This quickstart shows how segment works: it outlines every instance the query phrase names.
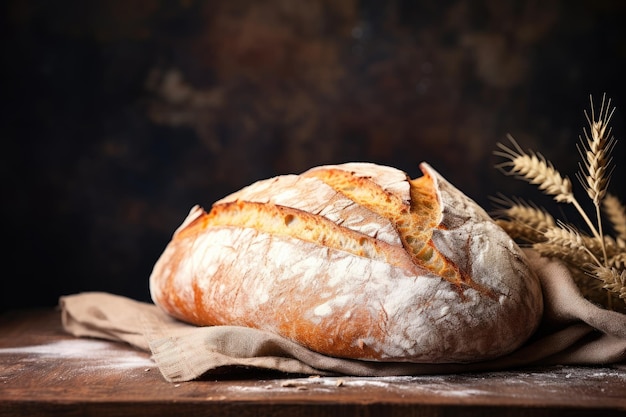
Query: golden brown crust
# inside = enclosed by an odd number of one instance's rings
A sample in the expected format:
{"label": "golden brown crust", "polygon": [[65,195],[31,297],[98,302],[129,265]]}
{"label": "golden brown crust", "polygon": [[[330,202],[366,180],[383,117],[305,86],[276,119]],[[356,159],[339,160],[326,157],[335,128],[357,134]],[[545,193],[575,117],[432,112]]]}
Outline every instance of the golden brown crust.
{"label": "golden brown crust", "polygon": [[483,360],[509,352],[532,334],[541,313],[541,295],[538,283],[519,249],[480,208],[423,163],[424,176],[413,181],[400,171],[371,164],[349,164],[314,168],[301,175],[282,176],[258,182],[216,202],[209,213],[194,207],[155,265],[150,281],[152,297],[156,304],[175,317],[199,325],[240,325],[274,332],[324,354],[354,359],[435,362]]}

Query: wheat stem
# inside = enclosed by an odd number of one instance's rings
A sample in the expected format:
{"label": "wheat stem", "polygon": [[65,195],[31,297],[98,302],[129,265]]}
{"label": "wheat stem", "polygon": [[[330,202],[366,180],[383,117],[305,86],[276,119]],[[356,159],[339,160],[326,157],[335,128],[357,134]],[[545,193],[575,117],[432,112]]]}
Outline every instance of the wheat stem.
{"label": "wheat stem", "polygon": [[604,262],[603,265],[606,266],[608,265],[608,259],[607,254],[606,245],[604,241],[604,237],[601,217],[601,213],[600,206],[596,204],[596,212],[598,228],[599,238],[603,254],[603,258]]}
{"label": "wheat stem", "polygon": [[[571,202],[584,220],[588,226],[590,230],[596,239],[597,239],[601,242],[604,242],[602,237],[591,220],[575,198],[573,198]],[[603,248],[604,244],[602,243]]]}

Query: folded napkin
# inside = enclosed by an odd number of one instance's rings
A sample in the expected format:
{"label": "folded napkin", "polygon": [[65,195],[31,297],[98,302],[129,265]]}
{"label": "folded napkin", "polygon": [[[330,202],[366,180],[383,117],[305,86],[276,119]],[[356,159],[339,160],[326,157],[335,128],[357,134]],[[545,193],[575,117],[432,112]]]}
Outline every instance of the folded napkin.
{"label": "folded napkin", "polygon": [[530,251],[529,258],[541,281],[545,308],[541,325],[531,339],[513,353],[493,360],[471,363],[436,364],[400,362],[391,363],[341,359],[319,354],[280,336],[260,330],[234,326],[197,327],[177,321],[154,305],[107,293],[92,292],[63,296],[60,300],[63,329],[74,336],[99,338],[129,343],[136,348],[149,351],[165,379],[172,382],[189,381],[208,373],[215,373],[236,367],[272,370],[286,373],[318,375],[386,376],[455,373],[504,370],[526,366],[565,365],[605,365],[626,362],[626,315],[597,307],[581,295],[568,270],[561,262],[542,258]]}

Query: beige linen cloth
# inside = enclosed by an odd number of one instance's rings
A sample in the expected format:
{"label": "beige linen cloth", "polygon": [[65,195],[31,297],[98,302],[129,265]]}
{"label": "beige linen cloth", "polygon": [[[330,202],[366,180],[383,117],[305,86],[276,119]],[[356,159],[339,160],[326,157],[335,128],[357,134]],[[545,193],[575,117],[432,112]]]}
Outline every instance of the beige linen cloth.
{"label": "beige linen cloth", "polygon": [[100,338],[128,343],[136,348],[149,351],[165,379],[172,382],[189,381],[209,373],[216,373],[243,368],[263,369],[295,374],[326,375],[383,376],[436,374],[504,370],[526,366],[553,365],[596,365],[619,364],[626,362],[626,314],[600,309],[583,298],[565,266],[530,253],[529,257],[541,280],[545,305],[543,320],[535,335],[524,345],[509,355],[490,361],[461,364],[387,363],[340,359],[319,354],[289,340],[264,331],[232,326],[196,327],[175,320],[153,305],[106,293],[83,293],[61,297],[62,322],[65,330],[75,336]]}

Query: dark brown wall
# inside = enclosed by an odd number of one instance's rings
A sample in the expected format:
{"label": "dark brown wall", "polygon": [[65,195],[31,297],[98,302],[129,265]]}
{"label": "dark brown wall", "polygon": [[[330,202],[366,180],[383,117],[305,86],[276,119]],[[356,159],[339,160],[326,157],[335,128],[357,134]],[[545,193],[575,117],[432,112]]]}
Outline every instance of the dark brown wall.
{"label": "dark brown wall", "polygon": [[[494,170],[496,144],[511,132],[522,145],[544,153],[563,173],[574,177],[578,159],[576,147],[591,93],[598,102],[605,91],[618,108],[613,121],[618,141],[614,160],[624,164],[626,101],[623,77],[626,67],[626,1],[418,1],[252,0],[174,1],[56,1],[12,0],[2,5],[2,109],[0,131],[3,141],[3,213],[6,235],[0,308],[55,304],[59,295],[90,290],[108,291],[147,301],[150,268],[191,206],[198,203],[208,208],[213,201],[253,181],[282,173],[297,173],[315,165],[348,161],[369,161],[392,165],[418,177],[418,163],[425,160],[487,209],[492,209],[489,197],[499,192],[536,198],[535,190]],[[625,199],[622,167],[618,166],[611,185]]]}

